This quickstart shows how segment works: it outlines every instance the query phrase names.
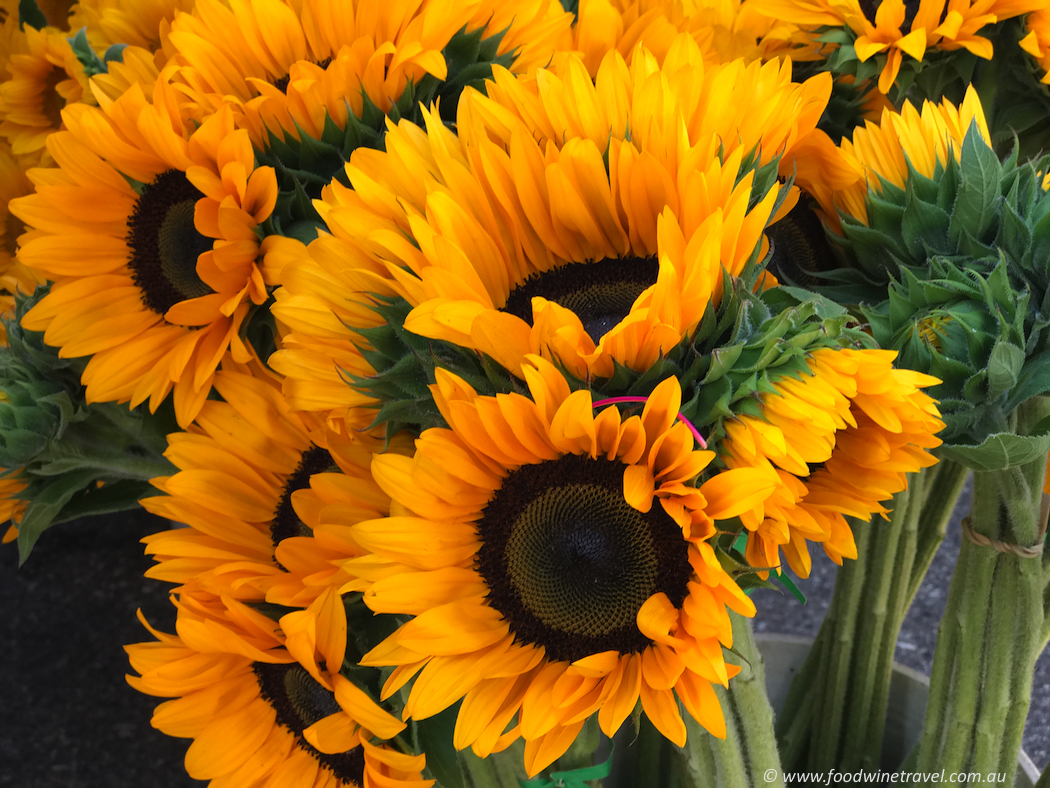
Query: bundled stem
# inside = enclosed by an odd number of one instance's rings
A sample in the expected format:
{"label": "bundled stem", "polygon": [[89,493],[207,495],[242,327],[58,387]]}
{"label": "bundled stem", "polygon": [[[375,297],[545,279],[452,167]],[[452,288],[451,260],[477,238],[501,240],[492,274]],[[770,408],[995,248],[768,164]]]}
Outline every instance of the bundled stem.
{"label": "bundled stem", "polygon": [[956,463],[945,461],[912,477],[908,489],[894,497],[888,522],[880,518],[854,526],[854,534],[858,549],[858,560],[845,563],[838,573],[832,603],[806,663],[795,679],[778,723],[782,757],[789,770],[840,770],[877,769],[879,764],[897,637],[908,609],[940,543],[968,471]]}
{"label": "bundled stem", "polygon": [[709,735],[688,715],[684,715],[687,728],[687,745],[680,751],[684,767],[683,784],[692,788],[754,788],[784,786],[783,773],[773,732],[773,712],[766,693],[763,661],[756,647],[750,621],[731,612],[735,650],[745,661],[742,670],[731,682],[728,690],[716,689],[726,722],[726,737],[724,741]]}
{"label": "bundled stem", "polygon": [[[927,712],[915,769],[1006,773],[1008,783],[1012,783],[1028,708],[1035,661],[1042,646],[1045,621],[1043,599],[1045,583],[1042,558],[1020,555],[1014,547],[1029,548],[1041,543],[1040,515],[1045,456],[1032,462],[994,471],[975,472],[973,504],[967,527],[973,532],[963,541],[949,593],[946,611],[939,628]],[[1038,413],[1020,413],[1022,430]]]}

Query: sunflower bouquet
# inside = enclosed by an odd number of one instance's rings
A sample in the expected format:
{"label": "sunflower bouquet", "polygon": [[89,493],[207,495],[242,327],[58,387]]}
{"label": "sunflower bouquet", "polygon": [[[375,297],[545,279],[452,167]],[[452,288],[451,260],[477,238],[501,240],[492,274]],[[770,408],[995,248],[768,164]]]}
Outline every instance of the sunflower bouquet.
{"label": "sunflower bouquet", "polygon": [[[796,769],[878,770],[895,639],[970,469],[976,470],[974,505],[939,640],[924,735],[909,760],[917,769],[1015,773],[1035,659],[1050,638],[1043,482],[1050,439],[1050,158],[1040,158],[1048,119],[1043,0],[855,3],[794,1],[410,0],[400,5],[340,0],[88,0],[72,5],[0,0],[0,168],[3,172],[0,511],[24,561],[44,529],[83,516],[141,507],[174,523],[143,540],[155,563],[146,576],[173,584],[176,630],[127,647],[135,689],[163,698],[152,725],[189,740],[187,774],[216,788],[614,785],[775,786]],[[842,566],[829,615],[783,709],[771,708],[751,627],[753,590],[809,576],[811,542]]]}

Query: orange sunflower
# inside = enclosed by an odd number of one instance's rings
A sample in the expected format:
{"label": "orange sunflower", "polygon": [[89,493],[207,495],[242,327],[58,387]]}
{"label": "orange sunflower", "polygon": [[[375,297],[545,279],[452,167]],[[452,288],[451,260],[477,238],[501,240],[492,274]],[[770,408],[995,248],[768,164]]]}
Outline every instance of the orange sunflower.
{"label": "orange sunflower", "polygon": [[516,0],[450,4],[423,0],[412,0],[401,5],[339,0],[237,3],[229,7],[218,0],[198,0],[192,14],[178,14],[168,38],[181,66],[179,77],[195,100],[213,111],[220,103],[234,102],[257,147],[267,144],[267,129],[298,138],[302,133],[319,140],[329,116],[339,128],[346,128],[348,112],[361,117],[365,96],[385,114],[400,97],[409,83],[418,83],[427,73],[443,80],[448,74],[443,49],[458,30],[484,28],[487,36],[506,31],[499,45],[499,54],[519,50],[520,68],[546,61],[567,32],[572,18],[555,0]]}
{"label": "orange sunflower", "polygon": [[[523,371],[532,399],[518,394],[483,397],[453,374],[438,369],[433,395],[450,428],[423,431],[413,456],[381,455],[373,459],[372,475],[392,500],[390,518],[361,522],[349,528],[355,540],[388,564],[386,575],[368,587],[364,599],[372,611],[416,616],[363,658],[362,665],[397,666],[382,690],[387,697],[415,677],[403,717],[425,719],[463,698],[453,743],[485,757],[524,737],[526,770],[533,775],[565,752],[588,717],[596,713],[602,730],[611,737],[638,704],[662,734],[682,747],[687,736],[678,703],[713,735],[725,737],[724,720],[711,683],[725,684],[737,669],[725,663],[722,649],[733,641],[726,607],[751,617],[755,607],[721,566],[707,540],[716,533],[714,522],[760,505],[779,483],[770,468],[727,470],[694,487],[715,453],[695,450],[693,434],[677,418],[682,393],[676,379],[668,378],[653,391],[640,415],[628,416],[613,405],[595,415],[590,391],[572,391],[554,365],[532,356]],[[351,574],[356,564],[375,565],[371,558],[343,564]]]}
{"label": "orange sunflower", "polygon": [[[29,269],[17,259],[17,241],[25,229],[21,221],[9,211],[10,200],[32,193],[33,188],[22,165],[15,160],[6,144],[0,143],[0,319],[10,317],[13,313],[15,293],[20,292],[28,294],[33,292],[38,284],[43,284],[41,276]],[[6,344],[6,329],[0,322],[0,345]]]}
{"label": "orange sunflower", "polygon": [[772,20],[754,12],[749,3],[733,0],[579,0],[576,24],[573,28],[573,49],[579,53],[593,77],[607,53],[615,49],[628,61],[636,45],[644,46],[662,63],[678,33],[689,33],[699,45],[708,63],[729,62],[737,58],[766,60],[789,55],[795,60],[814,59],[818,45],[788,20]]}
{"label": "orange sunflower", "polygon": [[[94,104],[95,100],[88,88],[88,78],[64,33],[52,28],[37,30],[26,24],[24,32],[14,34],[12,41],[14,46],[6,62],[7,73],[0,83],[0,135],[7,139],[15,155],[30,157],[35,164],[46,157],[45,144],[49,135],[63,127],[62,109],[66,106],[79,103]],[[14,13],[13,23],[17,25],[17,13]],[[12,18],[7,18],[5,26],[12,23]]]}
{"label": "orange sunflower", "polygon": [[[341,348],[349,362],[361,340],[351,330],[377,324],[367,293],[404,297],[414,308],[404,325],[411,332],[484,352],[515,374],[527,353],[556,358],[578,377],[611,375],[616,363],[642,371],[693,331],[710,302],[720,297],[723,272],[736,276],[763,252],[763,231],[778,203],[779,189],[755,193],[753,172],[741,173],[744,156],[754,150],[764,163],[783,151],[787,160],[797,142],[812,130],[827,97],[828,79],[791,84],[789,66],[736,63],[706,68],[692,39],[681,35],[662,68],[642,49],[628,66],[617,53],[609,54],[593,83],[580,59],[567,56],[523,79],[498,68],[487,97],[468,89],[460,101],[456,136],[428,112],[426,132],[405,121],[387,131],[385,151],[355,150],[347,169],[353,190],[333,182],[317,206],[331,232],[310,244],[309,258],[292,263],[273,313],[293,329],[272,364],[289,378],[285,386],[309,390],[314,379],[336,386],[345,358],[323,362],[321,340]],[[306,355],[296,348],[310,343],[319,352]]]}
{"label": "orange sunflower", "polygon": [[178,601],[177,636],[158,632],[143,621],[157,641],[126,646],[132,666],[141,676],[127,676],[130,685],[146,694],[174,698],[157,707],[151,724],[169,735],[194,739],[184,761],[190,776],[224,788],[427,788],[434,782],[421,779],[424,757],[405,755],[372,739],[394,737],[404,726],[371,700],[365,692],[337,673],[329,674],[324,665],[342,665],[346,643],[346,622],[338,596],[332,593],[320,597],[311,609],[283,615],[279,624],[233,599],[204,601],[185,595]]}
{"label": "orange sunflower", "polygon": [[367,435],[337,433],[307,415],[293,413],[281,395],[279,384],[222,369],[215,377],[215,390],[223,400],[207,401],[188,431],[172,434],[165,455],[180,471],[174,475],[151,480],[165,494],[140,501],[147,511],[188,526],[150,535],[142,540],[157,563],[145,576],[247,601],[260,601],[305,608],[329,585],[345,582],[332,562],[363,554],[363,550],[342,542],[333,550],[330,540],[314,538],[323,508],[337,500],[344,516],[356,506],[360,520],[389,515],[389,500],[373,482],[369,469],[373,452],[382,446]]}
{"label": "orange sunflower", "polygon": [[0,543],[7,544],[18,538],[18,524],[29,502],[13,497],[25,489],[26,484],[16,478],[4,477],[7,470],[0,468],[0,526],[10,523],[4,534]]}
{"label": "orange sunflower", "polygon": [[153,411],[171,391],[179,424],[185,428],[198,413],[211,389],[217,365],[228,351],[239,363],[250,359],[250,351],[238,333],[251,307],[267,300],[266,287],[258,264],[259,238],[255,230],[274,208],[278,188],[272,167],[255,168],[254,153],[246,131],[234,129],[232,114],[226,108],[197,125],[182,117],[175,90],[159,81],[150,105],[136,85],[103,110],[83,106],[65,113],[69,131],[56,133],[47,144],[60,169],[30,171],[38,193],[12,201],[11,211],[32,229],[23,239],[20,260],[55,281],[50,293],[24,317],[25,328],[45,331],[45,338],[63,357],[92,356],[83,375],[87,400],[129,402],[133,407],[148,399]]}
{"label": "orange sunflower", "polygon": [[992,58],[992,42],[977,34],[984,26],[1038,9],[1044,5],[1042,0],[912,0],[752,0],[752,7],[758,12],[776,20],[786,19],[811,31],[823,26],[846,28],[856,37],[852,44],[861,63],[883,53],[887,58],[879,76],[878,85],[880,92],[888,93],[897,77],[905,54],[917,61],[922,61],[927,51],[934,49],[949,51],[963,48],[984,59]]}
{"label": "orange sunflower", "polygon": [[177,12],[191,11],[195,0],[79,0],[73,8],[70,25],[74,31],[84,27],[90,44],[100,52],[115,44],[120,44],[155,51],[161,49],[163,36],[162,30],[168,29]]}
{"label": "orange sunflower", "polygon": [[840,565],[843,557],[857,558],[856,546],[846,516],[868,520],[873,513],[887,513],[882,503],[907,487],[906,474],[937,463],[929,451],[942,443],[935,434],[944,427],[935,401],[919,389],[941,382],[932,376],[891,367],[897,351],[821,349],[808,358],[809,376],[783,379],[774,384],[775,393],[761,395],[757,413],[741,415],[724,423],[726,436],[718,448],[729,468],[774,467],[782,482],[771,497],[740,515],[749,533],[746,556],[752,567],[779,567],[781,548],[795,574],[807,578],[811,567],[807,541],[820,542],[831,559]]}
{"label": "orange sunflower", "polygon": [[1019,43],[1021,47],[1037,61],[1043,73],[1040,81],[1044,84],[1050,84],[1050,8],[1043,7],[1034,11],[1027,16],[1025,22],[1028,33]]}

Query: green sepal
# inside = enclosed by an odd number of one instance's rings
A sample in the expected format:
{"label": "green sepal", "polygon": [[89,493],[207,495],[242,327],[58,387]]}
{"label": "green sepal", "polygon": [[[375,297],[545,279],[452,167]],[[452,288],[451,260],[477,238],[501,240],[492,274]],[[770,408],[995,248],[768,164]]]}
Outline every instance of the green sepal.
{"label": "green sepal", "polygon": [[112,62],[123,63],[124,52],[128,45],[123,43],[115,43],[108,47],[104,53],[102,59],[106,65],[108,70],[108,64]]}
{"label": "green sepal", "polygon": [[76,57],[83,67],[86,76],[90,77],[108,72],[107,62],[100,58],[88,42],[85,26],[78,31],[74,37],[67,39]]}

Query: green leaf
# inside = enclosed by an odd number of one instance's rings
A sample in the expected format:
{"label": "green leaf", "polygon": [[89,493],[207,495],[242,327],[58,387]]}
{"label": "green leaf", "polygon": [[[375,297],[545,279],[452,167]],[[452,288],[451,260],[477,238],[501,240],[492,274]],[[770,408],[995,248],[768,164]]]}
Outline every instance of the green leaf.
{"label": "green leaf", "polygon": [[20,559],[18,564],[23,565],[29,556],[35,543],[43,532],[55,523],[63,508],[75,494],[93,482],[98,477],[94,471],[83,471],[62,476],[42,485],[34,485],[27,489],[26,494],[31,493],[31,499],[19,525],[18,544]]}
{"label": "green leaf", "polygon": [[426,756],[426,769],[439,783],[444,788],[466,788],[464,776],[453,743],[454,728],[461,704],[457,704],[429,718],[417,721],[417,728],[420,746]]}
{"label": "green leaf", "polygon": [[1050,434],[1046,433],[1030,436],[1021,436],[1009,433],[1000,433],[989,436],[980,445],[952,444],[942,445],[938,451],[942,457],[978,471],[993,471],[1030,463],[1046,456],[1050,449]]}
{"label": "green leaf", "polygon": [[37,30],[41,30],[48,25],[46,17],[37,4],[35,0],[20,0],[18,8],[19,10],[19,29],[23,31],[26,24]]}

